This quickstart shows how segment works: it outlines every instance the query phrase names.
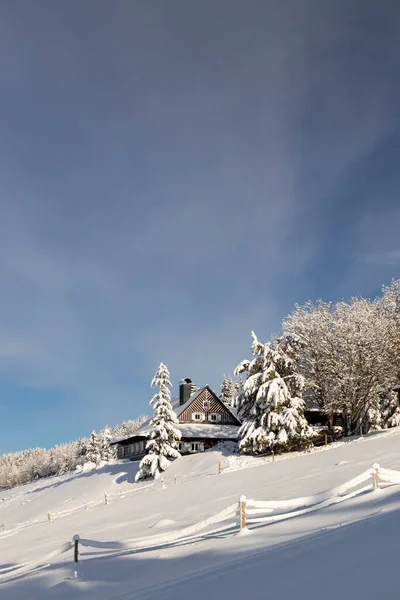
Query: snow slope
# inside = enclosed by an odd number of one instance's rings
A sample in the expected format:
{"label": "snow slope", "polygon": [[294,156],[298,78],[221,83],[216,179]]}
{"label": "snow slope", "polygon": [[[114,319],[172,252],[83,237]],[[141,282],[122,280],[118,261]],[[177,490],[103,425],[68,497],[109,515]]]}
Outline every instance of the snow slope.
{"label": "snow slope", "polygon": [[[2,600],[65,599],[79,598],[103,600],[141,598],[185,599],[242,598],[263,599],[276,596],[286,598],[295,593],[297,599],[352,597],[365,598],[398,598],[400,585],[396,578],[400,529],[400,484],[372,491],[373,476],[369,474],[350,490],[331,491],[361,474],[377,462],[388,469],[400,470],[400,430],[396,429],[304,455],[279,458],[275,461],[227,456],[215,451],[183,458],[172,465],[162,482],[133,484],[138,463],[117,463],[78,475],[55,478],[0,493],[0,522],[6,529],[0,536],[0,592]],[[250,518],[248,535],[239,534],[233,507],[241,494],[258,501]],[[78,565],[73,563],[72,538],[76,533],[84,540]],[[271,516],[279,516],[290,511],[290,517],[271,524]],[[219,459],[225,469],[218,475]],[[301,497],[297,504],[287,500]],[[206,520],[217,513],[217,519]]]}

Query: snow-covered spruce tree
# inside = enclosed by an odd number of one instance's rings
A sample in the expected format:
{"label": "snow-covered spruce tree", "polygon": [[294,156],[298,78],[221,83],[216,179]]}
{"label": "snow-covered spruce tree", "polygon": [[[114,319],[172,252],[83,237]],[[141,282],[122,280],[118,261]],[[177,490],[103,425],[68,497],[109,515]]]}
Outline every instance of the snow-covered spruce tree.
{"label": "snow-covered spruce tree", "polygon": [[231,407],[237,409],[241,403],[243,396],[243,390],[245,382],[244,381],[242,377],[243,376],[239,376],[238,381],[235,382],[235,393],[230,404]]}
{"label": "snow-covered spruce tree", "polygon": [[92,431],[89,441],[88,450],[86,456],[87,462],[93,463],[97,465],[100,463],[101,459],[100,442],[98,437],[96,431]]}
{"label": "snow-covered spruce tree", "polygon": [[224,375],[223,380],[221,387],[221,392],[220,399],[225,403],[232,406],[237,390],[237,386],[230,376]]}
{"label": "snow-covered spruce tree", "polygon": [[243,420],[239,433],[239,448],[243,453],[258,454],[274,450],[285,451],[309,447],[312,443],[313,431],[304,417],[305,404],[302,398],[304,379],[297,371],[296,356],[299,344],[298,340],[293,336],[282,337],[262,345],[252,331],[253,342],[252,346],[253,360],[240,363],[235,371],[235,376],[247,371],[247,376],[241,395],[238,399],[239,413]]}
{"label": "snow-covered spruce tree", "polygon": [[115,447],[110,445],[113,436],[110,428],[107,425],[100,433],[99,446],[100,444],[100,452],[101,460],[105,461],[109,461],[116,458]]}
{"label": "snow-covered spruce tree", "polygon": [[146,445],[147,454],[142,460],[140,464],[140,468],[136,476],[136,481],[142,480],[151,477],[157,478],[161,473],[167,469],[171,461],[181,457],[177,449],[179,441],[181,437],[181,433],[177,427],[178,420],[172,408],[171,401],[171,395],[169,387],[172,387],[169,371],[162,362],[160,366],[151,383],[151,387],[157,387],[158,391],[153,397],[150,402],[154,409],[155,414],[150,423],[152,430]]}
{"label": "snow-covered spruce tree", "polygon": [[86,457],[89,449],[90,440],[88,438],[82,437],[77,440],[77,462],[78,464],[82,464],[86,461]]}

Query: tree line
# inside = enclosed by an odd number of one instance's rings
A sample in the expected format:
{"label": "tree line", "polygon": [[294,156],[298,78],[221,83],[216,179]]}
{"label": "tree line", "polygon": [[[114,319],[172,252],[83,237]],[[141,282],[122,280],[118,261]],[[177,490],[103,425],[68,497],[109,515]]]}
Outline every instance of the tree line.
{"label": "tree line", "polygon": [[112,429],[107,426],[98,432],[93,431],[90,437],[82,437],[75,441],[55,446],[49,449],[38,448],[0,455],[0,489],[5,489],[24,484],[43,478],[64,474],[78,470],[86,463],[93,463],[97,465],[101,462],[116,458],[116,451],[115,446],[110,446],[110,439],[134,434],[147,418],[142,416],[134,420],[125,421]]}
{"label": "tree line", "polygon": [[313,433],[304,423],[304,408],[315,408],[326,417],[329,432],[333,432],[335,419],[340,418],[342,432],[344,436],[400,425],[400,409],[397,396],[391,388],[400,382],[400,280],[393,280],[391,284],[383,287],[381,296],[375,299],[353,298],[348,302],[308,302],[302,306],[296,305],[294,311],[282,322],[282,335],[273,337],[269,342],[261,344],[253,332],[252,360],[242,361],[235,371],[236,376],[245,376],[244,381],[239,382],[237,392],[231,387],[232,401],[244,423],[239,431],[239,446],[242,452],[255,454],[279,449],[286,450],[304,447],[312,443]]}

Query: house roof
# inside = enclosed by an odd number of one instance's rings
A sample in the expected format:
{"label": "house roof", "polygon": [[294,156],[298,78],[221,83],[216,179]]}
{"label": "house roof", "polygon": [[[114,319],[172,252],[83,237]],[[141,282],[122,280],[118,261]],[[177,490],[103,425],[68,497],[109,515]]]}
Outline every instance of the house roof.
{"label": "house roof", "polygon": [[[182,439],[189,438],[221,439],[228,440],[237,440],[239,427],[238,425],[215,424],[182,423],[175,426],[181,431]],[[143,438],[147,438],[151,431],[151,427],[148,426],[147,428],[143,426],[134,433],[126,436],[114,438],[110,444],[114,444],[138,437]]]}

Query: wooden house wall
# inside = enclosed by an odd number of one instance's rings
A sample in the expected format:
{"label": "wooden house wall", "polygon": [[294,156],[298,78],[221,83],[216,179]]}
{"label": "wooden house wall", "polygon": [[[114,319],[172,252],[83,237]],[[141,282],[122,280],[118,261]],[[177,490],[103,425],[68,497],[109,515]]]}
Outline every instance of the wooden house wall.
{"label": "wooden house wall", "polygon": [[[179,422],[190,422],[195,421],[193,417],[193,413],[205,413],[205,422],[210,422],[208,415],[212,413],[219,414],[221,417],[219,423],[226,424],[237,424],[237,421],[221,401],[214,396],[209,389],[205,388],[202,392],[186,409],[179,417]],[[209,409],[204,408],[204,402],[209,402]]]}
{"label": "wooden house wall", "polygon": [[[307,409],[304,411],[304,415],[307,421],[310,425],[315,425],[328,426],[329,422],[328,415],[322,411],[318,410],[311,410]],[[344,421],[343,416],[340,414],[333,414],[333,426],[344,426]]]}
{"label": "wooden house wall", "polygon": [[134,436],[118,443],[118,458],[127,458],[133,460],[137,460],[143,457],[146,453],[145,449],[147,438],[143,436]]}
{"label": "wooden house wall", "polygon": [[[227,441],[226,439],[222,440],[216,438],[214,439],[208,438],[195,437],[191,438],[182,438],[179,450],[182,455],[195,453],[197,452],[189,447],[193,444],[198,443],[200,447],[198,452],[203,452],[212,448],[221,442]],[[235,439],[231,441],[236,441]]]}

